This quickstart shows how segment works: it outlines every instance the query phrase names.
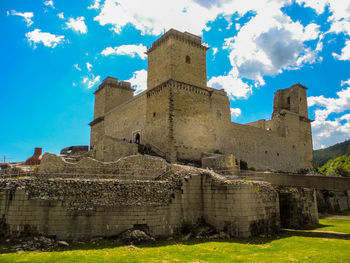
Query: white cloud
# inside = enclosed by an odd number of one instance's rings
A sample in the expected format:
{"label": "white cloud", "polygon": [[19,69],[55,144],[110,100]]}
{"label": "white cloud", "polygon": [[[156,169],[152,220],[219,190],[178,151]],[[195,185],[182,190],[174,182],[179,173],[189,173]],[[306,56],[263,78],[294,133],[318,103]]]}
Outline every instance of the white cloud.
{"label": "white cloud", "polygon": [[222,76],[212,77],[208,82],[208,86],[210,86],[216,89],[223,89],[227,92],[231,99],[240,98],[247,98],[249,94],[251,94],[252,90],[251,86],[243,82],[237,75],[237,71],[233,68],[229,73],[229,74]]}
{"label": "white cloud", "polygon": [[[11,15],[18,16],[20,16],[24,18],[25,22],[26,22],[28,27],[32,25],[33,23],[32,19],[34,16],[33,12],[23,12],[23,13],[15,11],[16,10],[11,10]],[[9,15],[9,12],[6,14]]]}
{"label": "white cloud", "polygon": [[335,53],[332,53],[332,55],[336,58],[340,60],[349,60],[350,62],[350,39],[345,42],[345,46],[342,48],[341,53],[340,55]]}
{"label": "white cloud", "polygon": [[136,71],[134,72],[132,77],[128,80],[126,81],[131,82],[132,87],[136,88],[136,90],[134,94],[136,95],[147,89],[147,71],[143,69],[142,70]]}
{"label": "white cloud", "polygon": [[[348,38],[350,35],[350,1],[342,0],[296,0],[301,5],[313,8],[318,14],[322,14],[326,9],[326,6],[331,14],[328,18],[328,22],[332,25],[327,33],[333,33],[337,34],[344,33]],[[350,39],[348,39],[345,44],[340,55],[339,54],[333,53],[334,58],[341,60],[350,60]]]}
{"label": "white cloud", "polygon": [[[253,88],[242,80],[247,79],[254,81],[254,86],[265,85],[264,76],[271,76],[279,74],[285,70],[299,69],[306,64],[311,64],[321,60],[317,55],[322,49],[322,35],[319,30],[319,25],[314,23],[304,26],[299,22],[295,22],[287,15],[281,11],[282,7],[291,4],[292,0],[188,0],[166,1],[151,0],[142,2],[135,0],[106,0],[100,9],[100,13],[94,19],[102,25],[110,25],[115,32],[119,34],[124,26],[131,24],[143,34],[159,35],[166,29],[175,28],[181,31],[187,31],[199,35],[210,29],[208,22],[213,21],[220,15],[230,23],[233,13],[241,17],[248,12],[253,14],[251,19],[244,24],[237,26],[238,33],[233,37],[228,38],[224,47],[228,50],[232,68],[229,73],[214,77],[208,82],[215,86],[224,88],[233,97],[246,98]],[[104,55],[117,54],[116,48],[108,47],[101,53]],[[318,40],[317,49],[313,49],[304,42],[312,40]]]}
{"label": "white cloud", "polygon": [[218,51],[218,48],[214,47],[213,46],[212,51],[213,56],[215,56]]}
{"label": "white cloud", "polygon": [[56,15],[61,19],[65,19],[64,14],[63,12],[59,13]]}
{"label": "white cloud", "polygon": [[54,6],[54,4],[52,0],[46,0],[45,2],[44,0],[44,5],[52,8],[56,8]]}
{"label": "white cloud", "polygon": [[40,29],[36,29],[32,31],[25,34],[29,42],[34,45],[35,48],[37,46],[35,45],[41,42],[44,46],[54,48],[61,42],[64,41],[64,36],[52,34],[47,32],[41,32],[41,30]]}
{"label": "white cloud", "polygon": [[240,116],[241,114],[241,109],[239,108],[230,108],[231,116],[231,117],[235,118]]}
{"label": "white cloud", "polygon": [[77,19],[71,18],[70,17],[68,22],[66,22],[67,27],[73,29],[75,31],[79,32],[83,34],[87,33],[87,27],[84,21],[85,19],[83,16],[80,17],[75,18]]}
{"label": "white cloud", "polygon": [[[344,140],[349,139],[350,131],[350,114],[343,113],[350,110],[350,79],[341,82],[341,86],[346,85],[347,87],[337,92],[337,98],[327,98],[322,95],[320,96],[313,96],[308,98],[309,107],[316,107],[314,111],[315,116],[315,120],[312,124],[314,145],[315,148],[319,148],[323,145],[330,145]],[[332,119],[330,115],[335,113],[337,117]]]}
{"label": "white cloud", "polygon": [[119,33],[124,26],[131,23],[135,28],[139,30],[144,34],[160,35],[164,29],[176,28],[176,29],[184,31],[189,31],[195,34],[201,34],[202,30],[206,28],[206,23],[211,20],[214,20],[220,11],[216,6],[214,9],[209,9],[193,1],[186,0],[168,1],[150,0],[146,1],[132,0],[106,0],[100,11],[99,15],[94,18],[97,21],[102,25],[112,25],[114,31]]}
{"label": "white cloud", "polygon": [[79,71],[81,71],[81,69],[78,64],[74,64],[74,68],[78,70]]}
{"label": "white cloud", "polygon": [[100,4],[101,0],[94,0],[94,3],[89,6],[88,5],[88,9],[99,9],[100,8]]}
{"label": "white cloud", "polygon": [[93,66],[88,62],[87,61],[86,66],[88,71],[91,71],[91,69]]}
{"label": "white cloud", "polygon": [[342,21],[334,21],[331,25],[331,27],[329,31],[328,32],[337,34],[341,33],[345,33],[346,35],[350,36],[350,21],[344,20],[340,20]]}
{"label": "white cloud", "polygon": [[96,76],[95,78],[94,74],[91,74],[88,76],[83,77],[83,83],[86,84],[87,84],[87,88],[89,89],[93,87],[98,83],[100,82],[100,76]]}
{"label": "white cloud", "polygon": [[298,69],[308,63],[316,63],[317,51],[305,46],[304,41],[313,40],[319,38],[319,26],[312,23],[305,27],[298,22],[294,22],[287,16],[282,13],[280,9],[275,10],[273,6],[267,9],[268,13],[261,11],[241,28],[236,36],[226,39],[224,47],[230,52],[229,57],[232,67],[237,68],[240,77],[257,81],[261,84],[264,84],[263,76],[272,76],[280,73],[284,70],[293,69]]}
{"label": "white cloud", "polygon": [[142,59],[146,59],[146,55],[145,52],[147,51],[147,47],[141,44],[137,45],[125,45],[114,47],[115,48],[109,47],[106,48],[100,53],[105,56],[114,55],[126,55],[131,57],[135,57],[137,55]]}

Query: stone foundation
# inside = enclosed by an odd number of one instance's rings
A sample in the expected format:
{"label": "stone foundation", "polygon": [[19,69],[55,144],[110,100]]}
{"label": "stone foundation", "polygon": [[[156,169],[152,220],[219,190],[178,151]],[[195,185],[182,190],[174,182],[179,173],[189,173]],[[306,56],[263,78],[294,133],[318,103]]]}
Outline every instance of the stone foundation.
{"label": "stone foundation", "polygon": [[283,187],[278,187],[277,190],[279,193],[281,224],[281,228],[299,228],[306,225],[312,225],[318,223],[318,215],[316,195],[316,190],[307,188]]}
{"label": "stone foundation", "polygon": [[[121,159],[113,163],[103,163],[89,158],[83,159],[74,164],[60,160],[57,166],[47,164],[60,157],[48,155],[43,160],[43,164],[38,173],[33,173],[29,176],[0,178],[0,223],[2,227],[1,236],[29,234],[41,234],[67,240],[84,240],[99,236],[106,237],[115,236],[129,229],[142,226],[147,228],[153,236],[164,237],[171,236],[178,232],[184,222],[195,223],[202,220],[216,228],[218,232],[223,231],[232,237],[246,237],[258,235],[271,235],[279,231],[282,223],[282,227],[296,227],[306,224],[317,223],[318,219],[314,191],[309,189],[283,188],[276,189],[268,183],[237,179],[229,179],[207,170],[181,165],[171,165],[159,158],[139,155]],[[90,174],[78,173],[79,167],[90,167],[94,162],[105,169],[112,167],[116,170],[105,179],[100,173],[94,177]],[[119,172],[121,167],[128,168],[130,178],[121,179]],[[151,167],[157,176],[149,177],[144,175]],[[56,167],[58,169],[55,173],[51,168]]]}

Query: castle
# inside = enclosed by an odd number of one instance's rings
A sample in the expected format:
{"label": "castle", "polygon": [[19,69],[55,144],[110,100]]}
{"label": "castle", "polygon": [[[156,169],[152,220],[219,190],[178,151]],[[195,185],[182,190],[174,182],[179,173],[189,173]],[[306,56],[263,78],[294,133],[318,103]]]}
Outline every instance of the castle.
{"label": "castle", "polygon": [[[306,88],[299,84],[275,93],[273,112],[271,120],[261,120],[244,125],[231,122],[229,101],[225,91],[206,87],[206,48],[199,37],[171,29],[155,42],[148,50],[148,89],[135,96],[130,83],[107,77],[96,91],[94,119],[91,123],[91,152],[84,146],[63,148],[62,155],[46,153],[37,167],[10,166],[0,170],[0,237],[40,234],[68,240],[86,240],[96,237],[114,237],[133,229],[145,229],[155,237],[177,236],[185,221],[194,224],[205,222],[226,238],[276,234],[281,228],[297,228],[318,223],[316,189],[323,189],[343,191],[350,189],[350,178],[329,177],[321,175],[306,175],[289,173],[312,167],[312,143],[310,123],[307,110]],[[256,170],[271,170],[273,172],[239,171],[238,162]],[[180,164],[187,162],[200,162],[204,169]],[[67,154],[73,149],[82,150],[82,155]],[[345,194],[343,203],[350,204],[349,194]],[[281,170],[288,173],[274,173]]]}
{"label": "castle", "polygon": [[130,82],[119,81],[115,78],[107,77],[95,92],[95,101],[94,120],[90,123],[91,129],[91,147],[95,150],[97,159],[104,161],[115,161],[121,157],[137,153],[137,147],[125,141],[131,141],[150,146],[153,151],[172,163],[181,162],[200,161],[205,152],[217,152],[234,155],[236,159],[246,162],[248,166],[260,170],[270,170],[290,172],[295,172],[312,167],[313,156],[311,128],[307,105],[306,88],[298,83],[286,89],[279,90],[275,93],[273,111],[271,120],[261,120],[243,125],[231,122],[230,105],[227,93],[223,90],[219,90],[207,87],[206,54],[208,48],[202,43],[201,38],[186,32],[184,33],[171,29],[151,45],[147,51],[148,59],[148,67],[147,90],[135,96]]}

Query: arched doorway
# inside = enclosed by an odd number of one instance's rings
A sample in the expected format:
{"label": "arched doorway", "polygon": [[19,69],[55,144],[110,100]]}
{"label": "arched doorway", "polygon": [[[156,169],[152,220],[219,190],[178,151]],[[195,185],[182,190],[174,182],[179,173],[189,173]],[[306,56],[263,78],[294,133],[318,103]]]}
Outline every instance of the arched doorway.
{"label": "arched doorway", "polygon": [[136,133],[135,138],[135,142],[136,144],[140,144],[140,134],[138,133]]}

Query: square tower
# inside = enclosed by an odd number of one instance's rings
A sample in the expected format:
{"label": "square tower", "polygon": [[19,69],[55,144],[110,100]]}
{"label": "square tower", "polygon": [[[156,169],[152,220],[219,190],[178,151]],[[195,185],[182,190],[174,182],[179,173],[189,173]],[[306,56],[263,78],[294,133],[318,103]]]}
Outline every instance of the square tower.
{"label": "square tower", "polygon": [[187,32],[183,33],[174,29],[171,29],[151,45],[147,52],[148,58],[148,72],[147,87],[149,90],[170,79],[201,87],[206,87],[207,83],[206,66],[206,52],[209,48],[202,44],[201,38]]}

